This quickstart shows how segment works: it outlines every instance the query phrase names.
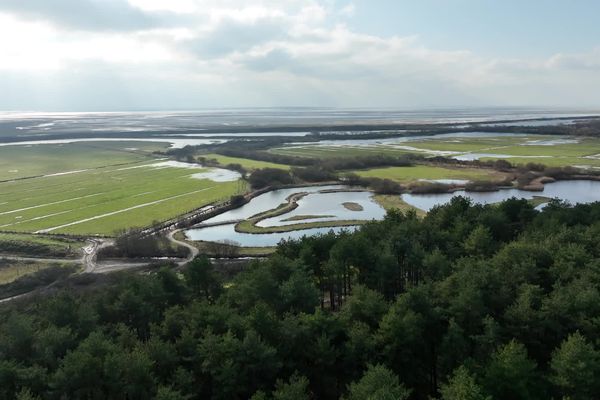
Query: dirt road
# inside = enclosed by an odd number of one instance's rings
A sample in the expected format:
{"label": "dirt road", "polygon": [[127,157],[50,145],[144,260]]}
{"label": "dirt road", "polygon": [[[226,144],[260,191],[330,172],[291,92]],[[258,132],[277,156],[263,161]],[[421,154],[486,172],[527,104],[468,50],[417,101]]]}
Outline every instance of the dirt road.
{"label": "dirt road", "polygon": [[189,250],[189,254],[187,258],[177,263],[179,267],[186,264],[191,261],[198,256],[199,252],[198,248],[195,247],[186,242],[177,239],[173,236],[181,230],[171,230],[167,235],[168,240],[172,243],[176,245],[185,247]]}

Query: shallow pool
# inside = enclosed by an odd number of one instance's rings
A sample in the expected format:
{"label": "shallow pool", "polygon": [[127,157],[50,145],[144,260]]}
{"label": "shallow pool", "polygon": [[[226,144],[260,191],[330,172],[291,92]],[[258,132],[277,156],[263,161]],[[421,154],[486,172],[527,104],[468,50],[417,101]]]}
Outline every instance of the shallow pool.
{"label": "shallow pool", "polygon": [[496,203],[513,197],[520,198],[531,199],[535,196],[540,196],[565,200],[573,204],[600,201],[600,181],[577,180],[575,181],[560,181],[546,184],[543,191],[539,192],[526,191],[517,189],[505,189],[493,192],[466,192],[462,190],[452,193],[430,194],[404,194],[400,197],[407,203],[422,210],[428,211],[435,206],[446,204],[455,196],[462,196],[470,198],[476,203],[487,204]]}

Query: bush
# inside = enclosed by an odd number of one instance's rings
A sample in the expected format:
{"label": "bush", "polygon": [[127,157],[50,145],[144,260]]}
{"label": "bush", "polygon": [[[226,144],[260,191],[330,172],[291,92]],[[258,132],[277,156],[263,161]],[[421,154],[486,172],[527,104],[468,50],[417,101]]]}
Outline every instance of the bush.
{"label": "bush", "polygon": [[499,190],[498,184],[496,182],[486,181],[477,181],[473,182],[469,182],[465,187],[466,192],[467,191],[474,192],[486,192],[495,191]]}
{"label": "bush", "polygon": [[307,167],[303,168],[299,167],[294,167],[291,171],[292,175],[300,180],[308,182],[320,182],[336,180],[337,176],[332,172],[328,170],[316,167]]}
{"label": "bush", "polygon": [[401,194],[403,191],[403,187],[398,183],[392,180],[388,179],[380,179],[376,178],[369,181],[369,187],[377,194]]}
{"label": "bush", "polygon": [[444,193],[448,193],[452,186],[444,184],[437,182],[429,182],[427,183],[422,183],[411,187],[411,192],[415,194],[425,194]]}
{"label": "bush", "polygon": [[251,185],[255,189],[259,189],[264,188],[270,186],[274,186],[285,185],[293,183],[293,179],[289,172],[280,169],[272,168],[266,168],[262,169],[258,169],[253,172],[248,179]]}
{"label": "bush", "polygon": [[230,197],[230,204],[235,207],[238,207],[246,203],[246,200],[244,196],[242,195],[234,195]]}
{"label": "bush", "polygon": [[166,237],[153,235],[151,236],[143,236],[140,234],[124,234],[116,239],[115,246],[102,248],[98,253],[98,259],[115,258],[141,258],[164,257],[173,257],[182,258],[187,256],[187,250],[180,247],[174,248]]}

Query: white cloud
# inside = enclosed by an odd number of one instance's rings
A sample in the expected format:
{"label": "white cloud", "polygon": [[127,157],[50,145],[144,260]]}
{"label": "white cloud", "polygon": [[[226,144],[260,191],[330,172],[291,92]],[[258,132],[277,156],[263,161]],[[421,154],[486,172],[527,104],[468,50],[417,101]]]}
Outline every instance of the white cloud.
{"label": "white cloud", "polygon": [[355,15],[356,10],[356,6],[352,3],[350,3],[340,9],[339,13],[342,15],[350,17]]}
{"label": "white cloud", "polygon": [[600,71],[600,47],[588,53],[582,54],[566,54],[560,53],[555,55],[548,60],[546,64],[547,67],[552,69],[573,70],[579,70]]}
{"label": "white cloud", "polygon": [[[80,32],[75,35],[55,28],[44,22],[25,22],[8,15],[0,14],[0,70],[27,71],[50,71],[70,68],[72,63],[76,63],[84,61],[98,61],[117,64],[141,64],[172,61],[176,58],[175,52],[160,41],[146,40],[148,34],[140,33],[134,33],[126,35],[115,33],[100,33]],[[14,32],[19,32],[16,40]]]}
{"label": "white cloud", "polygon": [[[15,91],[15,82],[29,82],[44,105],[61,98],[64,104],[83,103],[93,87],[106,94],[106,105],[116,108],[137,104],[137,108],[151,107],[184,108],[238,105],[414,106],[418,105],[513,104],[544,104],[578,98],[589,103],[600,103],[600,48],[585,54],[561,53],[547,59],[493,59],[465,50],[451,51],[428,48],[417,36],[387,37],[355,32],[341,21],[357,12],[352,2],[338,7],[333,1],[301,0],[161,0],[57,0],[60,7],[53,9],[36,0],[24,6],[16,0],[0,3],[0,88]],[[85,13],[79,22],[62,12],[78,1],[78,9]],[[92,7],[103,7],[96,21],[89,12]],[[102,96],[87,103],[99,107]],[[115,9],[122,18],[107,18]],[[0,107],[10,107],[10,100],[5,100]]]}
{"label": "white cloud", "polygon": [[3,0],[0,4],[0,9],[28,20],[46,21],[57,26],[81,30],[120,31],[127,31],[147,28],[153,26],[158,22],[151,15],[131,6],[127,1],[120,0]]}

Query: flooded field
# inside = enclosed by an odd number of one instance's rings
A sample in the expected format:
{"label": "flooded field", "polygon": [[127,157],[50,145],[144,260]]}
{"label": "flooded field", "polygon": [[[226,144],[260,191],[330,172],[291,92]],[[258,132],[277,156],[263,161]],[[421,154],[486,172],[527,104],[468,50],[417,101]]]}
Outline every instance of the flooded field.
{"label": "flooded field", "polygon": [[506,159],[515,164],[535,162],[551,166],[579,165],[586,167],[600,167],[600,160],[595,157],[600,151],[600,139],[593,137],[572,137],[552,135],[539,135],[515,133],[471,132],[461,132],[433,135],[409,135],[401,137],[379,139],[343,140],[325,140],[313,143],[297,143],[270,150],[276,154],[301,156],[311,158],[338,157],[361,157],[382,154],[394,156],[409,154],[416,154],[426,157],[443,156],[465,161]]}

